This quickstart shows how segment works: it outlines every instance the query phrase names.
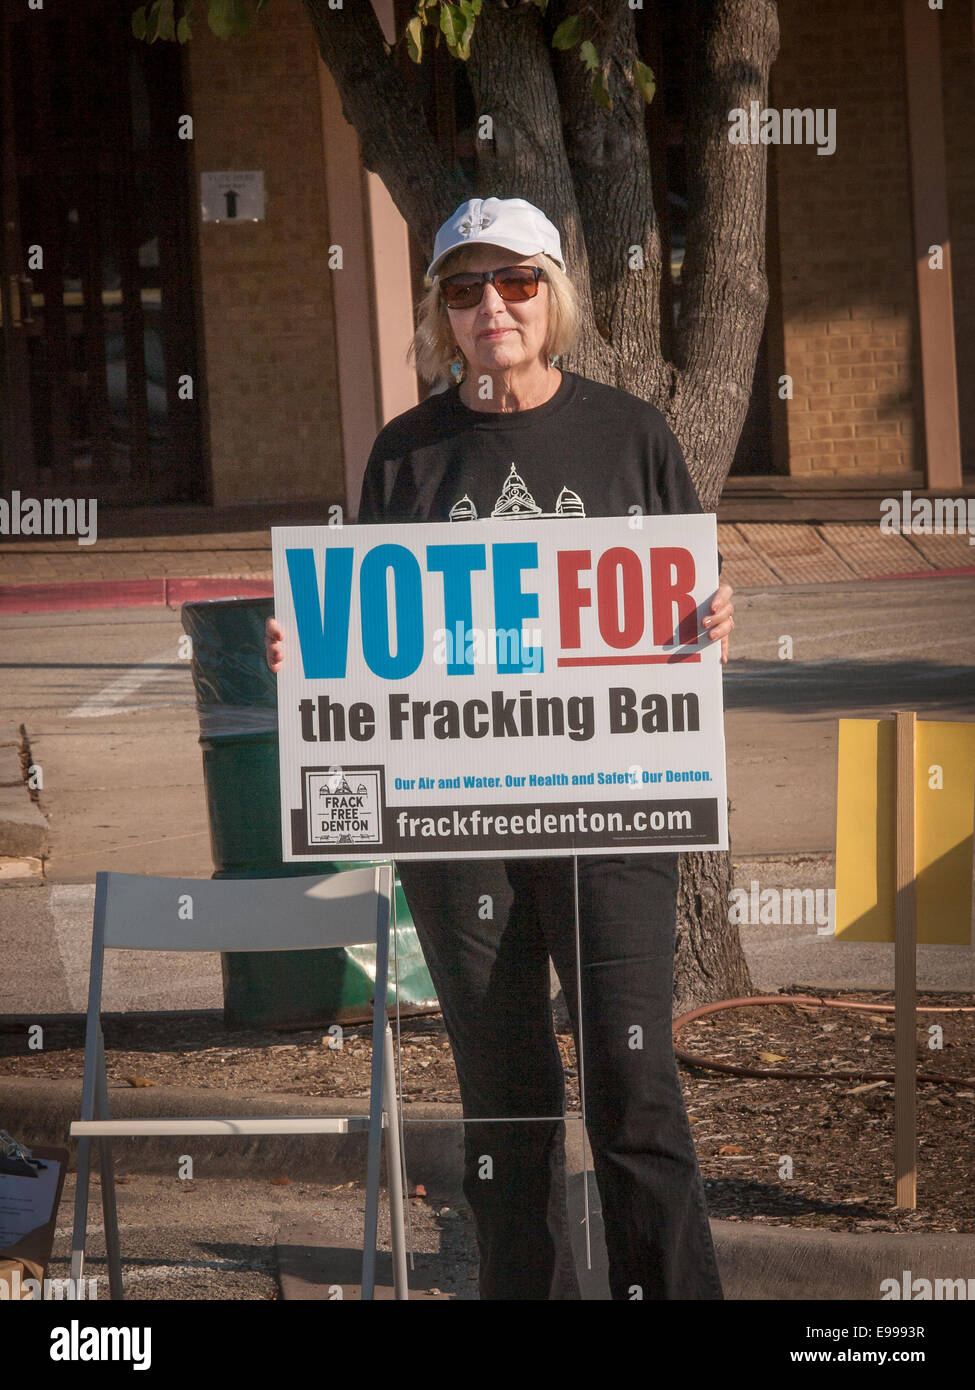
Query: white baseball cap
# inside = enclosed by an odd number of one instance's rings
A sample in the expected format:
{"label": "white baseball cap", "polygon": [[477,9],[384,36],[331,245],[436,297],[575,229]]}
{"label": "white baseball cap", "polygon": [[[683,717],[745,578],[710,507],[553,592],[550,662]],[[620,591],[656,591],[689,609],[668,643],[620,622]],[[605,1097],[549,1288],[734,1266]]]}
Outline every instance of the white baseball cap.
{"label": "white baseball cap", "polygon": [[501,199],[492,197],[484,200],[472,199],[462,204],[436,233],[433,259],[426,274],[433,278],[449,252],[466,245],[489,245],[512,251],[523,257],[545,253],[565,271],[558,230],[539,209],[525,200],[517,198]]}

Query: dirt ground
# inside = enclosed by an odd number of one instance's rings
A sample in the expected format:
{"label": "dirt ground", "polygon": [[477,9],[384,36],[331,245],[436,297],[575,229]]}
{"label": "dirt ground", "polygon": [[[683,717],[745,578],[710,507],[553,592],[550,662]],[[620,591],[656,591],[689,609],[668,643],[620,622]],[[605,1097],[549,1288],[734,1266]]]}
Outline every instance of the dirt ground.
{"label": "dirt ground", "polygon": [[[738,1077],[681,1063],[680,1074],[712,1217],[839,1230],[975,1232],[975,1013],[919,1014],[918,1029],[917,1069],[957,1077],[959,1084],[918,1084],[918,1207],[912,1211],[894,1208],[893,1083],[853,1077],[817,1080]],[[159,1085],[350,1097],[369,1095],[371,1026],[345,1027],[341,1049],[329,1047],[329,1033],[226,1030],[216,1018],[192,1017],[173,1025],[166,1051],[160,1051],[159,1023],[143,1018],[110,1018],[105,1021],[108,1085]],[[894,1070],[893,1014],[807,1008],[788,1003],[785,991],[782,1004],[726,1010],[683,1026],[676,1041],[679,1050],[741,1066],[822,1071]],[[401,1019],[402,1096],[406,1102],[459,1102],[456,1074],[440,1014]],[[81,1078],[83,1058],[81,1024],[48,1024],[43,1052],[27,1052],[23,1027],[0,1033],[0,1075]],[[571,1035],[558,1035],[566,1075],[568,1109],[578,1109],[576,1058]],[[822,991],[824,997],[891,1004],[889,993]],[[920,1004],[973,1005],[973,998],[955,993],[922,995]],[[942,1027],[941,1048],[930,1048],[932,1023]]]}

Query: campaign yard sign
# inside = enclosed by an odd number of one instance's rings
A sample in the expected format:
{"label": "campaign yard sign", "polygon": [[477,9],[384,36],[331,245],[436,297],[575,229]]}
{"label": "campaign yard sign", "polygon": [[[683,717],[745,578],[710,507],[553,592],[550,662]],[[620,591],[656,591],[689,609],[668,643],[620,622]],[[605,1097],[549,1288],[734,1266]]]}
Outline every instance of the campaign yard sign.
{"label": "campaign yard sign", "polygon": [[285,662],[277,678],[284,861],[552,856],[728,848],[720,643],[709,643],[703,620],[717,585],[716,518],[697,515],[481,522],[272,528],[275,608],[285,635]]}

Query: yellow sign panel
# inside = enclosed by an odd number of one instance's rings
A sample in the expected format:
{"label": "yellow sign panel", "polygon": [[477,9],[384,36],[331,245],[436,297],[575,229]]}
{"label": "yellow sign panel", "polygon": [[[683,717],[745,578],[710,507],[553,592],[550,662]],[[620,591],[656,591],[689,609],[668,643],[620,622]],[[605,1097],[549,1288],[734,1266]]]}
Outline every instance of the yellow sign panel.
{"label": "yellow sign panel", "polygon": [[[917,942],[972,946],[973,824],[975,817],[975,724],[917,720],[915,746],[915,857]],[[839,719],[836,864],[835,937],[843,941],[893,942],[895,938],[894,889],[895,821],[895,759],[894,720]]]}

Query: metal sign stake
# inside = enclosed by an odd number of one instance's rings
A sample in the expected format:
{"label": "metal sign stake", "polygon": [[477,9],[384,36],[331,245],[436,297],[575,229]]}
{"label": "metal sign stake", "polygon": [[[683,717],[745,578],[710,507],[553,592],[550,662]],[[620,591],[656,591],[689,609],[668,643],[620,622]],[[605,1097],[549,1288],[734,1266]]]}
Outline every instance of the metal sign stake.
{"label": "metal sign stake", "polygon": [[915,746],[916,716],[914,712],[897,711],[895,715],[895,1068],[895,1156],[896,1206],[914,1209],[916,1205],[917,1150],[916,1139],[916,930],[915,853]]}

